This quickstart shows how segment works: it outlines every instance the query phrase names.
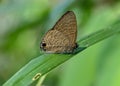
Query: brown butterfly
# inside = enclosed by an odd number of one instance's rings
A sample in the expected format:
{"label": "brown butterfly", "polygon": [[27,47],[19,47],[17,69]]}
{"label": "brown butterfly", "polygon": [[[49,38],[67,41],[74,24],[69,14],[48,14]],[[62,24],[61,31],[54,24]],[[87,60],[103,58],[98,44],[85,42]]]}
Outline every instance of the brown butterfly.
{"label": "brown butterfly", "polygon": [[72,53],[77,46],[76,42],[77,32],[77,25],[76,18],[74,13],[75,12],[69,11],[65,13],[58,21],[54,26],[54,27],[47,32],[43,38],[41,44],[40,43],[40,48],[44,51],[48,53]]}

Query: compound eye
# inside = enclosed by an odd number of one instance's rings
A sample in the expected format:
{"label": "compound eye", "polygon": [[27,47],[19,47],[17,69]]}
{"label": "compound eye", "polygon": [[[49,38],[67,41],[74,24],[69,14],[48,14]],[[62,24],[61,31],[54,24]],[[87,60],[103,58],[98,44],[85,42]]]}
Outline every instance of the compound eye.
{"label": "compound eye", "polygon": [[44,50],[45,52],[46,50],[46,43],[44,42],[42,42],[40,48]]}
{"label": "compound eye", "polygon": [[46,46],[46,43],[44,43],[40,44],[44,47]]}

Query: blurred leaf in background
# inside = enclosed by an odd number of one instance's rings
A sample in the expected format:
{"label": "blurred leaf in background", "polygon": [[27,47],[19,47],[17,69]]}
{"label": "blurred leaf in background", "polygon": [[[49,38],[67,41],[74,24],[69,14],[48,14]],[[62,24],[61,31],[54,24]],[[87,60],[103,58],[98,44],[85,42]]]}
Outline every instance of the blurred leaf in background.
{"label": "blurred leaf in background", "polygon": [[42,23],[46,21],[47,17],[48,17],[49,7],[50,6],[47,0],[19,0],[10,0],[12,1],[7,0],[3,0],[1,3],[0,8],[0,68],[1,66],[0,73],[0,84],[1,84],[7,80],[9,78],[21,67],[25,64],[32,58],[39,54],[39,43],[36,42],[38,41],[37,37],[43,34],[44,31],[43,27]]}
{"label": "blurred leaf in background", "polygon": [[[120,18],[120,4],[119,0],[50,0],[52,1],[44,0],[1,0],[0,3],[0,85],[1,85],[6,81],[16,72],[24,65],[28,62],[33,58],[39,55],[40,55],[39,50],[39,45],[41,38],[47,30],[53,27],[53,26],[60,17],[62,15],[66,12],[66,11],[71,10],[75,12],[77,18],[78,28],[78,40],[84,36],[103,28],[107,27],[119,18]],[[93,46],[87,49],[83,52],[75,56],[75,58],[70,59],[70,60],[55,70],[49,73],[46,77],[44,83],[43,81],[43,85],[48,86],[120,86],[120,81],[119,83],[120,77],[120,61],[119,56],[120,48],[119,43],[120,45],[119,35],[116,35]]]}

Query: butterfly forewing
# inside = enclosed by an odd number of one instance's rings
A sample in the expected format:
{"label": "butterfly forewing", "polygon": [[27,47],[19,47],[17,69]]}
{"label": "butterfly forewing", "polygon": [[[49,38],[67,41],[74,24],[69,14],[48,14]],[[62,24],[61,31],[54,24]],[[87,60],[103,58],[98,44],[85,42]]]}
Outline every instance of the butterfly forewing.
{"label": "butterfly forewing", "polygon": [[69,11],[63,15],[58,21],[53,28],[54,29],[59,31],[63,33],[63,35],[64,33],[66,37],[67,36],[70,42],[70,43],[74,45],[76,41],[77,31],[77,24],[75,14],[71,11]]}

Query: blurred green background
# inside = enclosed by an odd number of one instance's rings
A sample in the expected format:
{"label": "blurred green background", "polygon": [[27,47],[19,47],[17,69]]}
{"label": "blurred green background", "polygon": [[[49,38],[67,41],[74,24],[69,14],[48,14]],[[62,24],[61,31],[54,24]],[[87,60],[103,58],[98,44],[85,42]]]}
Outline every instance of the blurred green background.
{"label": "blurred green background", "polygon": [[[78,35],[77,40],[89,34],[104,28],[108,27],[115,21],[120,18],[120,4],[119,0],[0,0],[0,86],[4,83],[14,74],[21,68],[31,60],[33,59],[40,54],[39,43],[40,45],[41,38],[56,22],[65,12],[69,10],[73,11],[76,15],[77,19],[78,31]],[[44,86],[120,86],[120,40],[119,34],[114,36],[96,44],[83,51],[83,52],[78,54],[71,59],[55,69],[48,74],[45,79],[43,83]],[[37,83],[36,81],[34,85]]]}

